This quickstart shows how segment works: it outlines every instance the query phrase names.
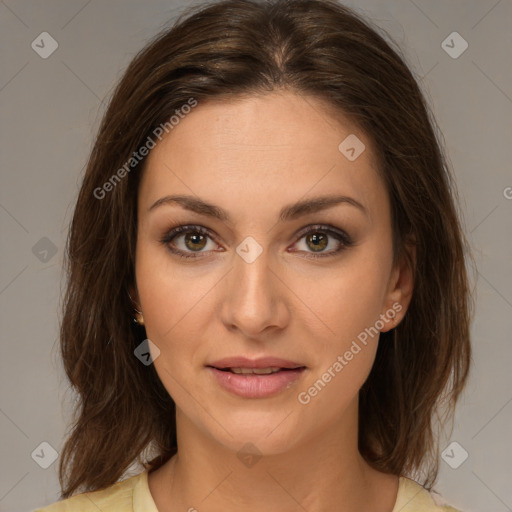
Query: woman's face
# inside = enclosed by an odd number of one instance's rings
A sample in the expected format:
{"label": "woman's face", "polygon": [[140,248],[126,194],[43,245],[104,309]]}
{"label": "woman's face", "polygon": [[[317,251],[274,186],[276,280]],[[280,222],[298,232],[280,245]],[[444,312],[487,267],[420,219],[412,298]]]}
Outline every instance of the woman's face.
{"label": "woman's face", "polygon": [[[160,379],[176,403],[178,422],[236,451],[250,441],[263,453],[280,453],[348,422],[356,426],[358,392],[372,368],[380,332],[396,326],[405,314],[412,289],[411,278],[405,266],[392,268],[392,240],[390,207],[385,186],[379,177],[368,137],[342,116],[335,121],[317,99],[281,92],[229,102],[200,103],[150,152],[139,189],[136,264],[137,291],[148,337],[161,353],[154,352],[154,363]],[[188,228],[172,237],[171,231],[180,225]],[[175,202],[166,196],[182,196]]]}

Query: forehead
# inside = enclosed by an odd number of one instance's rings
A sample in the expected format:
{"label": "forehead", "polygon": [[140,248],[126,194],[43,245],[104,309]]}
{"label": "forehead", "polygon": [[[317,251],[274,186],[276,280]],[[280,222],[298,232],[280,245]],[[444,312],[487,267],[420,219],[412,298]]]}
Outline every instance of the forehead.
{"label": "forehead", "polygon": [[[367,137],[343,113],[337,112],[323,100],[287,91],[280,91],[259,95],[218,99],[214,98],[201,102],[187,115],[182,115],[178,123],[164,140],[171,144],[180,146],[184,151],[207,152],[214,148],[220,153],[222,149],[237,150],[245,152],[257,151],[261,154],[268,152],[286,152],[311,153],[314,149],[317,157],[324,153],[327,158],[337,154],[340,137],[344,138],[351,134],[357,134],[361,140]],[[159,147],[163,150],[167,142],[163,142]]]}
{"label": "forehead", "polygon": [[[316,98],[303,96],[288,92],[280,92],[248,97],[199,103],[189,114],[185,115],[151,152],[147,159],[139,195],[142,202],[148,204],[166,193],[181,192],[214,198],[223,197],[244,200],[247,208],[253,201],[281,198],[291,200],[308,194],[317,195],[334,191],[355,196],[364,204],[383,202],[383,185],[379,177],[368,137],[347,118]],[[353,147],[359,154],[356,159],[349,159],[344,151]]]}

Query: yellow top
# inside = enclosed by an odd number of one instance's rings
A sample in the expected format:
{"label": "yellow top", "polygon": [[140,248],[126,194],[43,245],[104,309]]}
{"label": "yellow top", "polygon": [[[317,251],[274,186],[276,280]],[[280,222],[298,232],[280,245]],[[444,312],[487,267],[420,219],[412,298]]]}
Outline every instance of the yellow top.
{"label": "yellow top", "polygon": [[[36,512],[96,512],[100,511],[105,512],[158,512],[148,486],[148,469],[139,474],[125,479],[105,489],[76,495],[35,511]],[[392,512],[460,512],[455,509],[445,505],[436,505],[432,495],[416,482],[404,477],[400,477],[397,499]]]}

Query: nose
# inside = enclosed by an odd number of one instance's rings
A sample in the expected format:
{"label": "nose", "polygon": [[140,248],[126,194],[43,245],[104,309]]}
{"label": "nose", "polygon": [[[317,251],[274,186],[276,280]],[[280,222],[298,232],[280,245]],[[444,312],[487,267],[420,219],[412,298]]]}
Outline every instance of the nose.
{"label": "nose", "polygon": [[290,313],[287,301],[286,288],[276,269],[272,269],[268,252],[265,248],[262,253],[252,262],[248,262],[237,254],[234,257],[234,266],[232,270],[226,277],[226,289],[222,309],[221,307],[222,321],[229,331],[238,330],[240,334],[249,339],[261,338],[261,336],[284,328],[289,321]]}

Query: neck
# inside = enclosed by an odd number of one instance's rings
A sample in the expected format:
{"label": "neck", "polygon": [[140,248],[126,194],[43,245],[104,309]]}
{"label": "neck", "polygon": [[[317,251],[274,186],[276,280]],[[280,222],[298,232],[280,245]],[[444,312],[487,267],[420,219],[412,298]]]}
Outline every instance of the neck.
{"label": "neck", "polygon": [[[266,512],[294,512],[300,510],[315,512],[330,510],[349,512],[372,509],[376,512],[390,512],[395,504],[398,481],[396,477],[374,471],[362,458],[357,449],[357,403],[355,414],[344,414],[344,421],[334,420],[332,425],[309,439],[303,439],[284,452],[280,453],[249,455],[242,450],[220,444],[197,429],[185,416],[177,411],[178,440],[179,452],[159,470],[158,478],[153,478],[150,488],[159,511],[176,510],[222,510],[228,512],[242,509],[246,512],[262,511],[262,503]],[[263,449],[264,439],[260,444]]]}

